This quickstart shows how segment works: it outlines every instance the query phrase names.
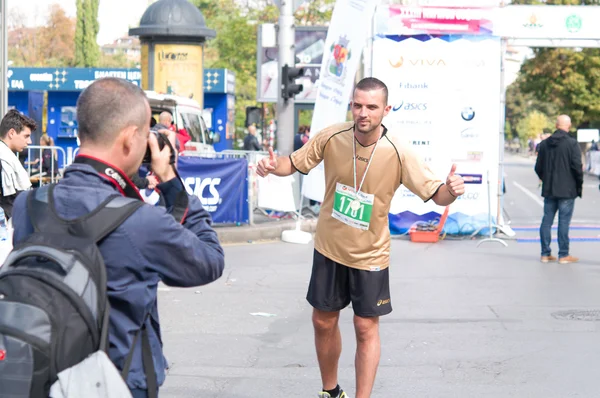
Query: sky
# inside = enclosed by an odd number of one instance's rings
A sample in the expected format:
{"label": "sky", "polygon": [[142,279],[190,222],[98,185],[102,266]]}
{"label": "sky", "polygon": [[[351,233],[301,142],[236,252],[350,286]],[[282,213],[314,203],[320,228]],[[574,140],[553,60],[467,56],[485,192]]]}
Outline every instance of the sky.
{"label": "sky", "polygon": [[[111,43],[119,37],[126,36],[129,27],[137,27],[144,12],[152,1],[146,0],[100,0],[99,5],[99,12],[100,30],[97,39],[99,45]],[[26,25],[31,26],[35,26],[44,25],[48,14],[49,6],[54,3],[59,4],[65,11],[69,17],[76,17],[76,0],[7,0],[7,16],[11,17],[11,11],[15,11],[24,16]]]}

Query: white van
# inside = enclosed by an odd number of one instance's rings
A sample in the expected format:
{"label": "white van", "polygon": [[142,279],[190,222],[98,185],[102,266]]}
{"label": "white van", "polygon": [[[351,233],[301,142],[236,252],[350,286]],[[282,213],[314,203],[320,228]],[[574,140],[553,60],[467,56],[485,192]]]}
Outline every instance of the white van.
{"label": "white van", "polygon": [[[153,91],[145,91],[152,111],[152,115],[158,122],[158,115],[164,111],[168,111],[173,117],[173,121],[177,131],[185,129],[191,138],[180,151],[215,152],[213,144],[219,142],[220,138],[220,133],[210,131],[210,123],[208,128],[205,119],[205,115],[198,102],[192,99],[174,95],[164,94],[160,94]],[[207,119],[210,121],[210,114]]]}

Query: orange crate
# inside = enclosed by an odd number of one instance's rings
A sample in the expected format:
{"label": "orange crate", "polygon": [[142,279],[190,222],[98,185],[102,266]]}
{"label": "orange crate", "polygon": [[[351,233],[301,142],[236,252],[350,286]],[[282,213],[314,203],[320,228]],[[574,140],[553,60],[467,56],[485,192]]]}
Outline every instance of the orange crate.
{"label": "orange crate", "polygon": [[438,228],[434,231],[421,231],[417,230],[416,226],[411,227],[409,231],[410,239],[412,242],[423,243],[435,243],[439,241],[439,238],[442,231],[448,215],[449,210],[449,206],[446,206],[443,214],[438,225]]}

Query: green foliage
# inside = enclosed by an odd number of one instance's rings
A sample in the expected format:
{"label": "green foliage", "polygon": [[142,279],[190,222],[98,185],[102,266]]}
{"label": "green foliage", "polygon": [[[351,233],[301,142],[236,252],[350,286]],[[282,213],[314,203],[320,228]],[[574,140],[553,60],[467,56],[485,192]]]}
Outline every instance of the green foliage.
{"label": "green foliage", "polygon": [[313,110],[302,110],[299,112],[298,123],[299,126],[306,125],[310,126],[312,121],[313,114]]}
{"label": "green foliage", "polygon": [[516,129],[519,139],[524,143],[530,138],[535,138],[551,129],[553,125],[549,117],[539,111],[535,110],[531,112],[518,122]]}
{"label": "green foliage", "polygon": [[[206,20],[207,26],[217,32],[217,37],[208,41],[206,45],[204,58],[205,68],[226,68],[234,72],[236,76],[236,90],[235,129],[237,138],[243,137],[246,106],[256,106],[256,75],[257,71],[256,58],[258,25],[266,23],[278,23],[279,11],[271,2],[256,6],[232,0],[191,0],[201,10]],[[335,0],[315,0],[309,1],[299,8],[296,14],[296,26],[309,25],[327,25],[330,19]],[[274,117],[273,110],[275,106],[270,106],[269,119]]]}
{"label": "green foliage", "polygon": [[546,97],[538,97],[531,93],[524,93],[521,87],[523,76],[521,75],[517,81],[512,84],[507,88],[506,97],[506,122],[505,131],[507,135],[513,138],[519,136],[517,129],[518,123],[533,111],[541,113],[551,118],[557,116],[559,112],[557,106],[543,99]]}
{"label": "green foliage", "polygon": [[31,28],[18,20],[23,18],[19,15],[12,15],[10,23],[13,27],[8,33],[9,38],[8,57],[14,67],[62,67],[72,65],[74,57],[73,44],[75,32],[75,20],[67,17],[65,11],[58,4],[54,4],[49,7],[50,11],[45,25]]}
{"label": "green foliage", "polygon": [[537,98],[543,98],[561,112],[570,115],[574,126],[594,120],[600,119],[600,68],[600,49],[584,49],[580,51],[559,48],[561,49],[536,49],[534,58],[526,61],[521,68],[521,76],[519,80],[520,89],[525,93],[531,94]]}
{"label": "green foliage", "polygon": [[104,54],[100,54],[100,58],[97,66],[103,68],[134,68],[139,67],[139,63],[134,61],[129,60],[126,55],[122,52],[112,55]]}
{"label": "green foliage", "polygon": [[[522,136],[524,129],[524,120],[535,111],[552,118],[564,113],[570,115],[574,127],[591,124],[596,120],[600,120],[600,49],[538,48],[534,48],[534,57],[525,61],[522,66],[518,80],[507,89],[506,119],[513,137],[517,135]],[[514,0],[511,4],[542,5],[600,5],[600,0],[520,0]]]}
{"label": "green foliage", "polygon": [[94,67],[98,66],[100,59],[100,52],[99,47],[96,41],[99,29],[98,16],[98,0],[76,0],[77,12],[77,21],[75,37],[75,66],[82,67]]}
{"label": "green foliage", "polygon": [[298,25],[309,26],[318,26],[328,24],[331,19],[332,14],[335,3],[335,0],[319,0],[317,1],[308,1],[301,6],[297,11],[295,16]]}

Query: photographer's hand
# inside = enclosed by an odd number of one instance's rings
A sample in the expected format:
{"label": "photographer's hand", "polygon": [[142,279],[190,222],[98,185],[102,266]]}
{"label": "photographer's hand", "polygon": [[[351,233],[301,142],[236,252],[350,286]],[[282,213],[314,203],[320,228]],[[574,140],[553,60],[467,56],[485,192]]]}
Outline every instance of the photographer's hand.
{"label": "photographer's hand", "polygon": [[[168,145],[165,145],[161,151],[159,147],[157,139],[154,135],[150,133],[148,143],[152,155],[151,168],[155,175],[163,182],[167,182],[176,177],[174,166],[170,164],[171,151]],[[171,140],[170,135],[169,138]]]}

